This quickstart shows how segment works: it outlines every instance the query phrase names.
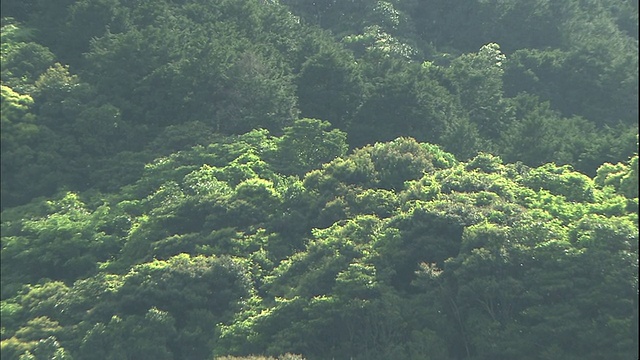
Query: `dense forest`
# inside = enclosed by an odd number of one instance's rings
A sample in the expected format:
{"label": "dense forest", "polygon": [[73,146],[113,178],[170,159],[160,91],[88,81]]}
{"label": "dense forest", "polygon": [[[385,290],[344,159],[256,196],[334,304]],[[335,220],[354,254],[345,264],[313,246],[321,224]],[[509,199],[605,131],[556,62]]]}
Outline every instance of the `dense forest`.
{"label": "dense forest", "polygon": [[1,356],[3,360],[243,359],[590,360],[638,359],[638,1],[628,0],[83,0],[4,0],[1,4]]}

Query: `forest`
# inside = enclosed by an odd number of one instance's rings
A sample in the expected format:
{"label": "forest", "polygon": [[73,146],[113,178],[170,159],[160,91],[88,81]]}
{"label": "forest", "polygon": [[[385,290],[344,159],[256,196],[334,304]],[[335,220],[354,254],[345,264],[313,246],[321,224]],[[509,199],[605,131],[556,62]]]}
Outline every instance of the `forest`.
{"label": "forest", "polygon": [[387,360],[623,360],[639,358],[638,211],[638,1],[628,0],[3,0],[1,4],[1,224],[0,357],[4,360]]}

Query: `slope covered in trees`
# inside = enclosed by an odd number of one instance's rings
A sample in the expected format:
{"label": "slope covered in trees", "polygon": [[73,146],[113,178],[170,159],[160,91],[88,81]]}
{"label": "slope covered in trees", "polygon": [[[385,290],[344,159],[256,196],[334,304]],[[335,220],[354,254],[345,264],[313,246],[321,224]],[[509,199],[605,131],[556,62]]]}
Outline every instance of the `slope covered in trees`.
{"label": "slope covered in trees", "polygon": [[213,134],[241,134],[260,127],[277,134],[300,117],[321,119],[346,132],[350,149],[403,136],[439,145],[462,160],[482,151],[501,156],[507,162],[521,161],[533,167],[549,162],[568,164],[592,177],[601,163],[625,161],[636,151],[638,81],[637,8],[629,1],[564,2],[560,6],[541,1],[475,2],[462,8],[440,1],[303,1],[275,3],[254,0],[196,1],[165,1],[73,0],[58,1],[4,1],[2,27],[2,95],[3,110],[2,208],[23,204],[38,196],[49,196],[59,189],[114,191],[136,178],[145,163],[156,157],[197,144],[207,145]]}
{"label": "slope covered in trees", "polygon": [[2,154],[1,353],[3,359],[198,359],[275,356],[281,359],[625,359],[638,357],[638,3],[627,1],[473,1],[461,6],[438,0],[349,1],[167,0],[2,1]]}
{"label": "slope covered in trees", "polygon": [[[503,164],[499,158],[484,153],[462,163],[438,147],[404,138],[361,148],[344,156],[344,134],[324,130],[320,121],[300,120],[280,138],[261,130],[175,153],[148,163],[141,178],[115,195],[66,193],[54,198],[3,212],[2,290],[3,356],[11,358],[28,351],[39,359],[56,354],[76,359],[111,358],[170,359],[202,359],[217,355],[300,353],[309,359],[344,358],[380,359],[405,358],[463,359],[528,358],[625,359],[637,349],[637,189],[637,157],[629,164],[602,166],[595,180],[569,169],[551,164],[535,168]],[[315,153],[293,152],[290,134],[301,140],[300,128],[315,138],[318,152],[340,156],[299,178],[289,164],[307,162]]]}

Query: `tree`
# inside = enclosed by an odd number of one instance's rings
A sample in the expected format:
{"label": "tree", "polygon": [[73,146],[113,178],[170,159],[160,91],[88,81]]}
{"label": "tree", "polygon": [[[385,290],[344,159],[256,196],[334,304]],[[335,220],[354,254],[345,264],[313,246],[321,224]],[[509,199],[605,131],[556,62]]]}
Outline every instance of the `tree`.
{"label": "tree", "polygon": [[298,112],[295,99],[293,81],[291,77],[279,71],[275,65],[254,52],[249,51],[240,55],[226,75],[227,80],[222,87],[214,96],[220,98],[220,103],[214,114],[216,130],[228,134],[241,134],[256,128],[265,128],[276,134],[280,133],[284,127],[290,125],[297,116]]}
{"label": "tree", "polygon": [[21,168],[28,165],[28,160],[35,155],[32,142],[37,136],[40,129],[36,123],[34,114],[29,111],[33,104],[33,99],[28,95],[19,94],[8,86],[2,85],[1,90],[1,104],[2,108],[1,127],[1,139],[0,143],[2,148],[2,194],[3,192],[2,209],[8,204],[12,205],[21,201],[24,194],[19,193],[20,185],[14,183],[14,178],[8,175],[15,172]]}
{"label": "tree", "polygon": [[337,129],[329,130],[330,126],[329,122],[307,118],[296,120],[292,126],[285,128],[283,136],[279,138],[277,154],[277,169],[284,174],[293,174],[301,176],[313,169],[318,168],[323,164],[329,162],[335,158],[345,155],[347,149],[346,138],[346,133]]}
{"label": "tree", "polygon": [[175,319],[168,313],[155,308],[151,308],[143,315],[134,315],[125,317],[113,316],[107,324],[97,323],[84,336],[77,355],[79,359],[94,359],[97,352],[105,359],[111,360],[127,358],[148,359],[173,359],[175,355],[172,351],[171,347],[176,336]]}
{"label": "tree", "polygon": [[[140,316],[148,317],[156,313],[171,322],[171,326],[164,327],[170,332],[165,335],[159,334],[162,346],[176,357],[189,358],[203,358],[210,354],[214,344],[213,340],[210,336],[218,323],[230,320],[232,315],[240,309],[242,299],[249,295],[250,287],[249,279],[241,260],[223,257],[190,256],[186,254],[181,254],[164,261],[157,260],[135,266],[123,279],[123,283],[117,294],[117,309],[122,316],[112,319],[107,329],[114,323],[117,338],[126,338],[136,333],[129,333],[140,325],[142,334],[124,343],[124,354],[132,354],[138,340],[144,341],[147,336],[155,333],[153,324],[141,324],[128,331],[129,326],[136,324],[136,318]],[[104,332],[104,325],[97,324],[95,329]],[[88,344],[86,350],[92,348]],[[120,325],[126,328],[119,329]]]}
{"label": "tree", "polygon": [[104,205],[94,211],[89,210],[76,193],[66,193],[62,198],[46,202],[47,210],[43,216],[19,221],[15,231],[3,235],[2,254],[3,261],[2,268],[9,277],[23,279],[28,283],[37,281],[43,278],[71,281],[95,272],[98,261],[104,261],[119,250],[118,237],[102,227],[107,217],[112,216],[109,206]]}
{"label": "tree", "polygon": [[336,127],[343,130],[347,128],[359,104],[363,90],[363,84],[358,69],[355,65],[355,60],[346,51],[331,50],[323,50],[304,62],[296,80],[298,103],[302,117],[313,118],[328,121]]}
{"label": "tree", "polygon": [[511,120],[508,104],[503,98],[503,63],[507,57],[501,52],[499,44],[491,43],[481,47],[477,53],[463,55],[453,60],[446,72],[446,76],[451,85],[451,90],[459,96],[462,107],[468,112],[470,121],[476,125],[481,136],[486,139],[493,140],[499,138],[499,134],[507,127]]}
{"label": "tree", "polygon": [[354,117],[351,125],[347,130],[349,143],[353,148],[378,141],[389,141],[401,136],[410,136],[424,142],[439,143],[443,136],[448,133],[450,124],[456,124],[461,113],[451,94],[434,79],[429,71],[416,64],[411,64],[395,59],[381,59],[378,64],[367,71],[373,72],[377,78],[370,79],[371,87]]}
{"label": "tree", "polygon": [[43,73],[55,62],[55,55],[47,48],[35,42],[29,41],[33,39],[33,29],[27,28],[20,24],[6,18],[2,18],[2,27],[0,31],[2,37],[1,56],[2,67],[1,74],[2,83],[11,87],[17,88],[22,92],[29,91],[31,93],[33,84],[38,78]]}

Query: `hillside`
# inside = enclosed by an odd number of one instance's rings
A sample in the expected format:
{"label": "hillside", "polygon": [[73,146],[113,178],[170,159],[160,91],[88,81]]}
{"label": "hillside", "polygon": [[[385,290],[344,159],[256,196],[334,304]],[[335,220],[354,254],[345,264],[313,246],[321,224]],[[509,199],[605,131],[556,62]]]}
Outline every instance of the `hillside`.
{"label": "hillside", "polygon": [[350,1],[158,0],[3,1],[2,5],[1,312],[2,359],[205,359],[270,356],[288,359],[625,359],[638,357],[638,3],[627,1],[471,1],[463,7],[441,0]]}

